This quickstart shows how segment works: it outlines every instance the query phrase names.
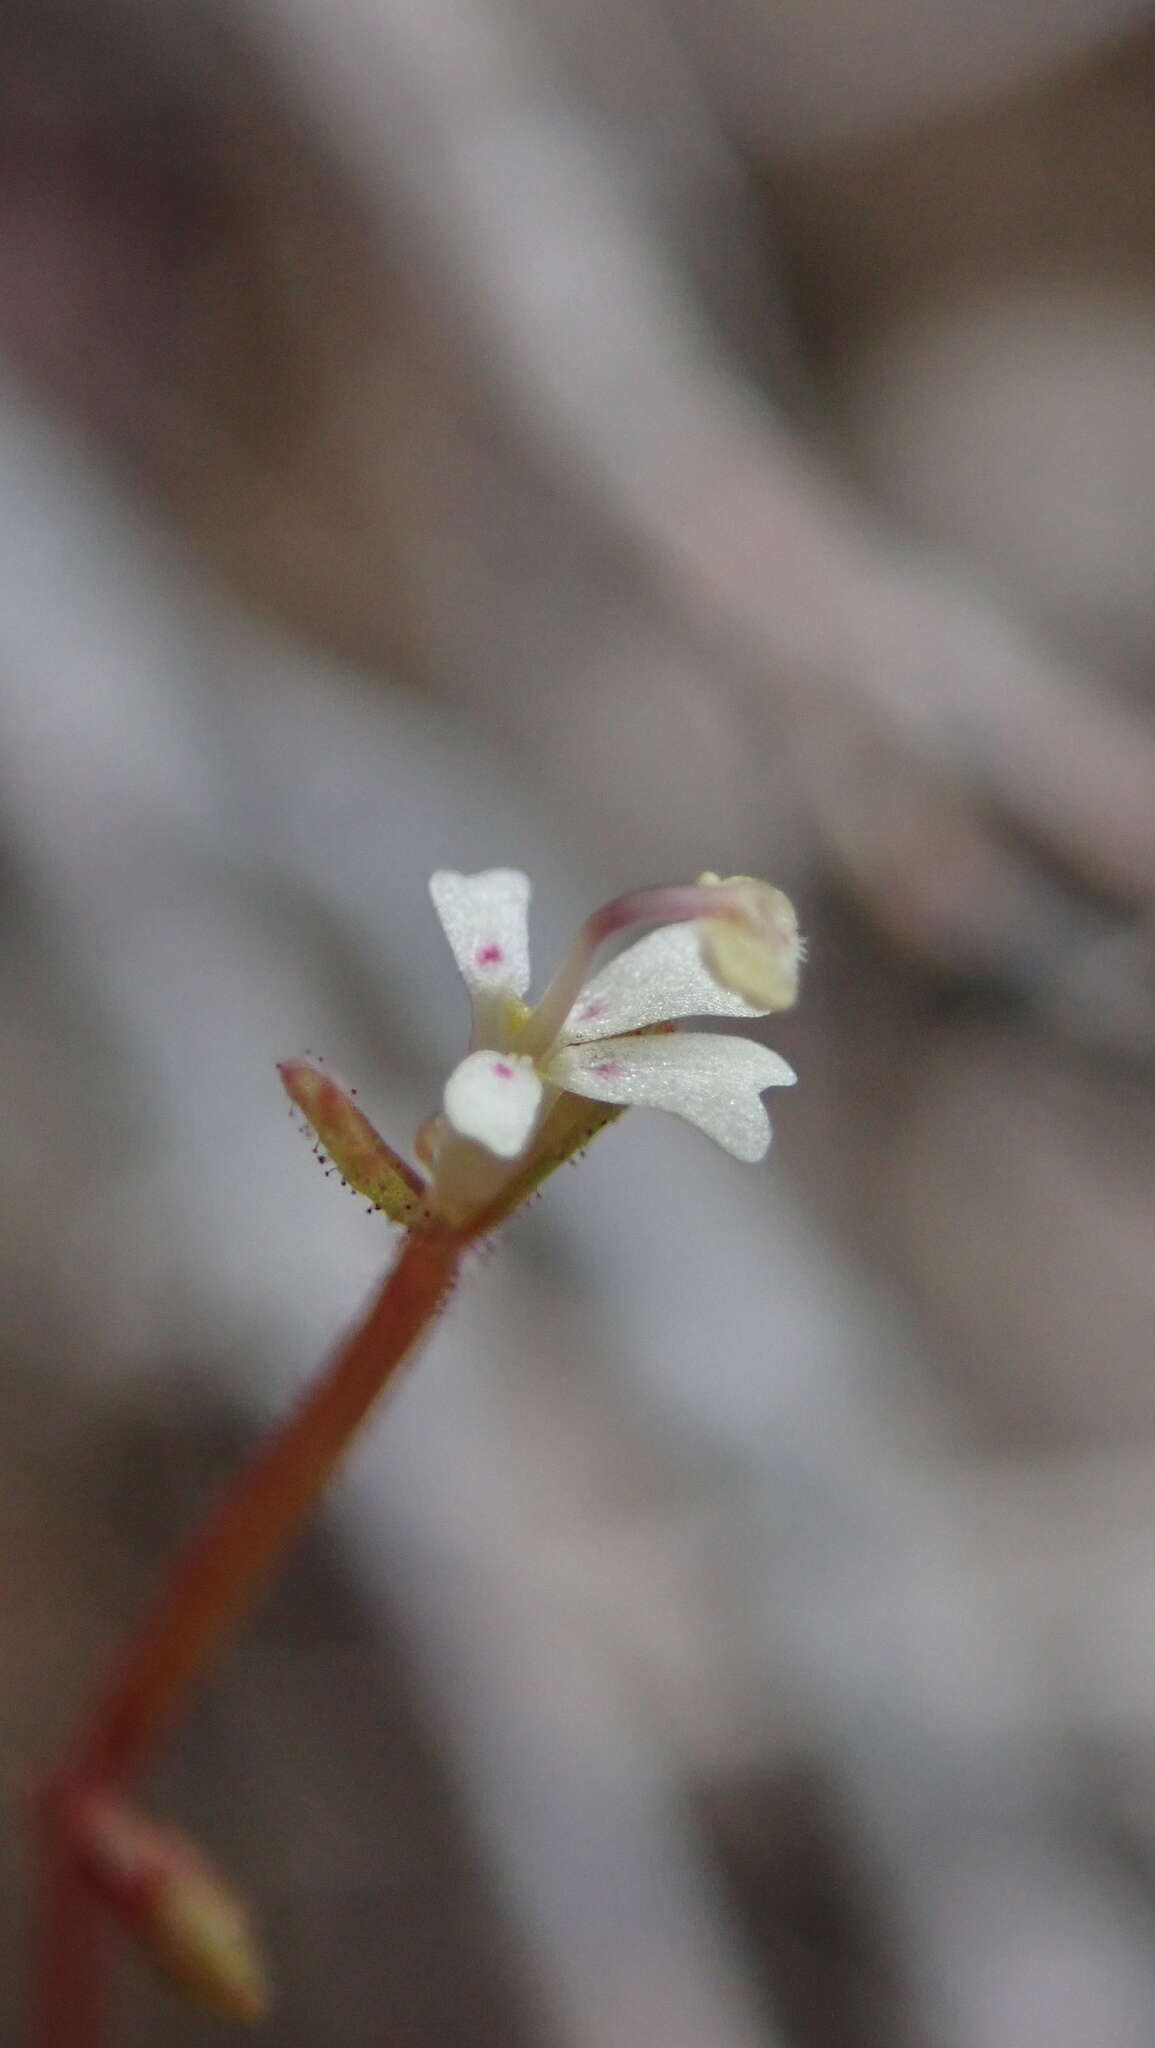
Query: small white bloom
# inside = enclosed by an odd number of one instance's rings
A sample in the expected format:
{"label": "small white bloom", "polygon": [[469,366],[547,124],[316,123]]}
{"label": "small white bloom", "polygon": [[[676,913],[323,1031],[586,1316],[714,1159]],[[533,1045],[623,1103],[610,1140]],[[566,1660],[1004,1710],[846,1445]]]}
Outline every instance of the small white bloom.
{"label": "small white bloom", "polygon": [[[656,907],[684,895],[671,907],[687,921],[663,925],[624,951],[577,991],[566,967],[535,1011],[524,1002],[529,976],[527,921],[529,880],[517,871],[498,869],[471,876],[442,871],[431,879],[432,898],[473,1004],[472,1051],[450,1077],[443,1099],[448,1130],[507,1162],[525,1156],[546,1113],[562,1092],[603,1103],[661,1108],[685,1118],[741,1161],[759,1160],[770,1143],[770,1123],[760,1095],[769,1086],[792,1084],[796,1076],[779,1056],[753,1040],[712,1034],[660,1032],[656,1035],[632,1036],[689,1017],[722,1016],[751,1019],[769,1014],[719,982],[704,963],[692,892],[652,892]],[[593,935],[575,957],[582,973],[591,947],[617,925],[613,905],[586,929]],[[621,924],[670,913],[670,907],[647,912],[648,897],[622,898]]]}

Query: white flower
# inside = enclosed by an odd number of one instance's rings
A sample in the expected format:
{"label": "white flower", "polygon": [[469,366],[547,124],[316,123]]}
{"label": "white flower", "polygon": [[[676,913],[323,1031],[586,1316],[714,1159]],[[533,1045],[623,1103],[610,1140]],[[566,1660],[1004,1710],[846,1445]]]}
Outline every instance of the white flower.
{"label": "white flower", "polygon": [[[610,1105],[637,1105],[668,1110],[694,1124],[740,1161],[756,1161],[765,1154],[772,1134],[761,1091],[794,1082],[795,1075],[778,1054],[748,1038],[660,1029],[682,1018],[716,1016],[752,1019],[769,1014],[721,984],[703,960],[700,919],[705,900],[722,902],[725,884],[708,900],[698,890],[644,892],[621,900],[588,922],[578,946],[536,1009],[527,1006],[529,880],[516,870],[497,869],[471,876],[442,871],[431,878],[432,899],[473,1003],[472,1050],[451,1075],[445,1089],[443,1140],[465,1140],[501,1161],[519,1161],[529,1154],[545,1114],[563,1093]],[[613,929],[673,914],[685,921],[661,925],[580,986],[593,950]]]}

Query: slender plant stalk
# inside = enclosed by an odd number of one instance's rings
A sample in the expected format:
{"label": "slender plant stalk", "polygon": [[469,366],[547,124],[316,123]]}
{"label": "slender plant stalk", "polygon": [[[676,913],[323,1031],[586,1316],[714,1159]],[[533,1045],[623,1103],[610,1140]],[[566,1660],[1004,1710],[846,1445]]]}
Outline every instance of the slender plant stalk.
{"label": "slender plant stalk", "polygon": [[[116,1665],[39,1802],[40,1919],[33,2022],[34,2048],[99,2048],[105,2015],[100,1966],[101,1913],[111,1905],[143,1929],[181,1982],[240,2015],[259,2012],[264,1991],[238,1912],[222,1927],[225,1888],[213,1872],[198,1871],[189,1845],[148,1825],[123,1797],[241,1621],[318,1500],[360,1425],[438,1315],[470,1244],[501,1222],[624,1106],[557,1086],[524,1154],[478,1179],[467,1139],[436,1117],[435,1172],[429,1188],[385,1143],[342,1089],[307,1059],[282,1064],[281,1081],[343,1176],[387,1214],[412,1224],[368,1314],[288,1420],[241,1473],[188,1547]],[[540,1063],[565,1026],[599,945],[611,935],[637,923],[701,921],[703,960],[716,983],[761,1015],[794,1002],[801,949],[793,910],[781,893],[747,877],[704,877],[696,887],[633,891],[593,914],[539,1005],[528,1013],[516,998],[492,1045],[517,1060]],[[508,895],[507,873],[472,878],[482,889],[476,942],[490,960],[489,920]],[[443,875],[436,884],[469,894],[470,878]],[[528,883],[514,875],[514,892],[522,912]],[[462,966],[480,1018],[480,989]],[[669,1019],[644,1027],[642,1035],[674,1028]],[[768,1068],[756,1092],[785,1076]]]}
{"label": "slender plant stalk", "polygon": [[40,1893],[32,1981],[31,2040],[42,2048],[101,2048],[104,2032],[100,1947],[103,1932],[97,1904],[75,1853],[74,1844],[54,1807],[46,1801],[39,1823],[36,1844]]}
{"label": "slender plant stalk", "polygon": [[120,1658],[39,1803],[40,1925],[33,1998],[34,2048],[99,2048],[104,2012],[98,1958],[100,1902],[85,1878],[70,1823],[91,1794],[125,1787],[148,1763],[199,1679],[224,1647],[312,1510],[370,1408],[398,1374],[449,1293],[476,1227],[463,1232],[430,1223],[409,1232],[367,1315],[295,1411],[238,1477],[188,1547]]}

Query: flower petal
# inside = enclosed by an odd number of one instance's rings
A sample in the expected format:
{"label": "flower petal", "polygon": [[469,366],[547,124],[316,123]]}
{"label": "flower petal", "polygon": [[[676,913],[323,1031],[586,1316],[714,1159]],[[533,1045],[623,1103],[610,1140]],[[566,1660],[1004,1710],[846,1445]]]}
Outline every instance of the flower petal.
{"label": "flower petal", "polygon": [[529,981],[527,912],[530,890],[529,880],[521,871],[497,868],[472,875],[440,870],[431,877],[430,891],[434,906],[465,983],[473,997],[495,995],[523,996]]}
{"label": "flower petal", "polygon": [[751,1019],[768,1014],[721,985],[702,963],[698,926],[693,921],[661,927],[622,952],[584,988],[563,1028],[562,1042],[578,1044],[657,1023],[688,1017],[715,1015]]}
{"label": "flower petal", "polygon": [[560,1048],[546,1063],[546,1079],[565,1090],[600,1101],[663,1109],[684,1117],[740,1161],[756,1161],[764,1155],[770,1143],[770,1122],[759,1095],[766,1087],[794,1083],[794,1073],[779,1055],[755,1041],[717,1034],[671,1033],[657,1036],[607,1040]]}
{"label": "flower petal", "polygon": [[444,1110],[450,1124],[459,1135],[478,1142],[501,1159],[514,1159],[524,1151],[536,1122],[543,1095],[542,1083],[531,1059],[483,1049],[467,1056],[450,1075],[444,1091]]}

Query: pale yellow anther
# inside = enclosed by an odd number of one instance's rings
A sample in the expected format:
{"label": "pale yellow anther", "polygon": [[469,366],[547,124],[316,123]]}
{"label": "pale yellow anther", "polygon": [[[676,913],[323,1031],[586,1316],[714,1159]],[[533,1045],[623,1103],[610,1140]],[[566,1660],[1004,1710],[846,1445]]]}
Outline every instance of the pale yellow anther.
{"label": "pale yellow anther", "polygon": [[725,891],[726,907],[724,915],[700,920],[698,928],[702,963],[719,984],[762,1011],[778,1011],[791,1007],[797,999],[802,946],[794,907],[782,891],[756,878],[744,876],[723,878],[708,872],[699,877],[699,884]]}

